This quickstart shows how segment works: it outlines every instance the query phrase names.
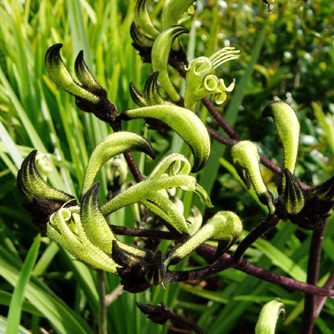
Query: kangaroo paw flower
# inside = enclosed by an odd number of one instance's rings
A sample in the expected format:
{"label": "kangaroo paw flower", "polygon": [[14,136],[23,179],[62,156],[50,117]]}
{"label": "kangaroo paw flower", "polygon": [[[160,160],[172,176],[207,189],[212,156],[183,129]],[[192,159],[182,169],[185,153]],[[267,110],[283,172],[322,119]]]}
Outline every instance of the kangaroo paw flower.
{"label": "kangaroo paw flower", "polygon": [[[188,191],[194,191],[204,198],[204,200],[210,207],[211,203],[207,194],[198,184],[194,177],[187,175],[190,171],[190,164],[183,155],[175,153],[165,157],[145,180],[129,188],[125,191],[121,193],[105,204],[101,208],[103,215],[107,215],[125,206],[135,203],[141,203],[154,213],[158,215],[167,222],[167,226],[171,226],[180,233],[189,234],[188,226],[182,214],[176,205],[170,199],[158,192],[164,189],[178,187]],[[180,166],[183,162],[183,167]]]}
{"label": "kangaroo paw flower", "polygon": [[244,182],[248,189],[250,188],[250,183],[252,183],[260,201],[264,204],[268,206],[269,211],[270,215],[274,213],[275,209],[272,198],[272,195],[267,188],[263,180],[260,170],[260,158],[257,147],[253,142],[249,141],[241,141],[232,147],[232,158],[234,162],[237,172]]}
{"label": "kangaroo paw flower", "polygon": [[277,321],[279,316],[281,316],[284,320],[285,312],[285,307],[283,303],[282,303],[278,300],[274,300],[265,304],[262,309],[258,320],[256,326],[255,330],[255,334],[275,334],[275,330]]}
{"label": "kangaroo paw flower", "polygon": [[154,41],[151,55],[152,59],[152,65],[153,71],[159,71],[159,81],[161,85],[165,90],[173,102],[178,102],[182,99],[174,87],[169,76],[168,69],[168,62],[173,43],[176,38],[182,34],[189,32],[186,28],[182,26],[174,26],[164,29],[158,36]]}
{"label": "kangaroo paw flower", "polygon": [[218,247],[216,256],[219,257],[235,243],[242,233],[243,228],[241,220],[235,213],[228,211],[220,211],[207,221],[205,225],[186,242],[175,250],[170,253],[164,262],[166,268],[170,265],[174,265],[178,263],[192,252],[204,242],[209,240],[218,241],[219,246]]}
{"label": "kangaroo paw flower", "polygon": [[212,73],[214,69],[226,62],[235,59],[239,58],[239,50],[236,50],[232,47],[226,47],[216,53],[209,58],[207,57],[200,57],[192,60],[186,69],[187,73],[186,78],[186,87],[184,104],[186,108],[195,111],[196,103],[201,99],[210,95],[214,95],[216,104],[222,104],[226,98],[226,92],[231,92],[234,88],[235,84],[234,80],[229,86],[226,86],[223,79],[219,79]]}
{"label": "kangaroo paw flower", "polygon": [[78,79],[82,85],[77,84],[71,75],[68,71],[61,57],[59,52],[63,44],[55,44],[48,49],[45,58],[45,64],[47,72],[56,85],[63,89],[70,94],[76,97],[76,103],[78,107],[84,111],[92,113],[101,120],[108,122],[113,122],[118,113],[115,109],[115,107],[107,98],[107,93],[97,82],[87,67],[84,61],[82,52],[79,53],[75,63],[75,69]]}
{"label": "kangaroo paw flower", "polygon": [[118,154],[127,152],[132,151],[140,151],[148,154],[153,160],[155,156],[154,150],[146,139],[134,133],[122,131],[114,133],[108,136],[96,147],[92,153],[86,168],[84,180],[83,184],[82,195],[84,195],[93,184],[95,178],[98,172],[103,165],[113,157]]}
{"label": "kangaroo paw flower", "polygon": [[278,134],[283,145],[284,155],[284,167],[286,168],[293,174],[295,168],[297,157],[299,141],[300,125],[298,119],[294,110],[286,103],[282,101],[276,101],[267,105],[263,111],[262,117],[266,117],[271,116],[274,120],[275,124]]}
{"label": "kangaroo paw flower", "polygon": [[210,138],[206,129],[202,121],[192,112],[190,110],[172,105],[158,105],[154,106],[145,107],[123,111],[119,118],[126,120],[138,118],[150,118],[157,119],[163,122],[173,129],[189,146],[194,156],[194,163],[192,168],[192,172],[197,172],[205,166],[210,154]]}
{"label": "kangaroo paw flower", "polygon": [[66,193],[52,187],[46,183],[40,174],[36,166],[36,160],[37,150],[34,150],[25,158],[19,171],[17,177],[17,187],[22,197],[26,199],[30,204],[24,204],[25,208],[31,213],[33,223],[40,229],[45,230],[50,217],[53,213],[69,202],[74,203],[75,201],[74,197]]}

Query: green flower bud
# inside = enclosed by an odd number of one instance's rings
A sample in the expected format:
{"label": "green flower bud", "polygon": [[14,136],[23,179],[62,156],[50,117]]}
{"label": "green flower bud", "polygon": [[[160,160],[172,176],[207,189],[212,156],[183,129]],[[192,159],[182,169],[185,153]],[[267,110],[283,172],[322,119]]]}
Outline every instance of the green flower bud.
{"label": "green flower bud", "polygon": [[52,158],[50,154],[48,154],[38,153],[36,157],[36,166],[40,174],[44,181],[46,181],[47,177],[47,176],[53,169]]}
{"label": "green flower bud", "polygon": [[82,192],[83,196],[87,191],[93,184],[95,178],[98,172],[103,165],[113,157],[121,153],[132,151],[139,151],[144,152],[154,159],[155,154],[149,142],[144,138],[134,133],[130,132],[123,131],[114,133],[108,136],[95,148],[90,157],[85,173]]}
{"label": "green flower bud", "polygon": [[232,147],[232,158],[237,171],[239,175],[244,182],[248,189],[250,188],[250,183],[252,183],[261,203],[262,203],[268,206],[270,215],[274,213],[275,209],[272,198],[272,195],[267,188],[263,180],[260,170],[260,158],[257,147],[253,142],[244,140],[239,142]]}
{"label": "green flower bud", "polygon": [[82,52],[79,53],[75,63],[75,70],[79,80],[82,84],[82,86],[76,83],[71,75],[68,71],[61,57],[59,52],[62,47],[62,44],[55,44],[47,50],[45,58],[45,64],[47,72],[56,85],[63,89],[70,94],[76,97],[76,103],[78,107],[84,111],[92,113],[101,120],[108,122],[113,122],[118,113],[115,109],[115,106],[108,100],[106,91],[98,84],[86,65],[84,61]]}
{"label": "green flower bud", "polygon": [[277,321],[280,315],[283,319],[285,315],[285,308],[283,303],[282,303],[278,300],[274,300],[270,302],[269,302],[263,306],[258,320],[256,326],[255,330],[255,334],[275,334],[275,330]]}
{"label": "green flower bud", "polygon": [[298,119],[294,110],[286,103],[282,101],[275,101],[267,105],[263,111],[262,117],[266,117],[271,116],[274,120],[275,124],[278,134],[283,145],[284,155],[284,167],[288,169],[293,175],[294,173],[297,157],[299,141],[300,125]]}
{"label": "green flower bud", "polygon": [[158,36],[160,32],[155,27],[152,22],[147,10],[146,1],[147,0],[138,0],[135,7],[134,12],[134,20],[135,24],[138,28],[143,34],[145,36],[153,40]]}
{"label": "green flower bud", "polygon": [[[305,204],[304,196],[303,191],[298,183],[296,178],[292,175],[288,169],[283,168],[283,172],[281,184],[285,185],[284,186],[279,187],[279,192],[281,196],[280,201],[287,213],[295,215],[299,213],[303,208]],[[281,193],[282,189],[284,191]]]}
{"label": "green flower bud", "polygon": [[123,111],[121,115],[120,114],[121,119],[126,120],[140,118],[151,118],[159,120],[166,124],[179,134],[184,141],[190,146],[194,157],[194,163],[192,168],[192,172],[196,172],[203,168],[208,160],[210,153],[210,138],[206,128],[201,120],[192,112],[190,110],[172,105],[156,105]]}
{"label": "green flower bud", "polygon": [[173,85],[169,76],[168,69],[168,62],[173,43],[176,38],[182,34],[188,32],[188,30],[182,26],[173,26],[162,31],[155,40],[153,44],[152,52],[151,56],[152,60],[152,67],[154,72],[159,70],[159,74],[158,78],[161,85],[165,90],[173,102],[178,102],[182,99],[175,89]]}
{"label": "green flower bud", "polygon": [[242,223],[239,217],[235,213],[228,211],[220,211],[211,218],[207,222],[201,229],[182,245],[168,255],[164,263],[166,269],[169,265],[173,265],[178,263],[203,243],[209,240],[218,241],[217,257],[222,255],[227,250],[237,241],[241,234],[243,229]]}

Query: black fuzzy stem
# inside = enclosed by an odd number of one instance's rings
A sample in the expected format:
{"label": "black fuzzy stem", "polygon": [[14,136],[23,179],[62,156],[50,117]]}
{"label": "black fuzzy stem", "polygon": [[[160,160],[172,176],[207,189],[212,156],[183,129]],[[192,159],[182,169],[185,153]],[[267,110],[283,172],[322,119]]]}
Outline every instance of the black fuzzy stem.
{"label": "black fuzzy stem", "polygon": [[[312,236],[310,249],[309,254],[307,276],[307,283],[316,286],[318,281],[320,264],[322,246],[324,233],[326,226],[326,222],[322,227],[314,231]],[[311,293],[306,293],[305,298],[304,310],[303,314],[301,327],[300,332],[302,334],[312,334],[313,329],[316,316],[315,312],[316,302],[316,296]]]}

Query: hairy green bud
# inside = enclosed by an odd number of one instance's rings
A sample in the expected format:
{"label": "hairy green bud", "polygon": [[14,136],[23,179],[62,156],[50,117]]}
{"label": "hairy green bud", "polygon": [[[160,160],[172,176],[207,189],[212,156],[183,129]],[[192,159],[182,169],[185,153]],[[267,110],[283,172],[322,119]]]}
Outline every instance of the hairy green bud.
{"label": "hairy green bud", "polygon": [[275,334],[275,330],[277,321],[280,315],[283,319],[285,315],[285,307],[283,303],[282,303],[278,300],[274,300],[270,302],[269,302],[264,305],[262,309],[258,320],[256,326],[255,330],[255,334]]}
{"label": "hairy green bud", "polygon": [[192,172],[197,172],[205,166],[210,154],[210,138],[206,128],[202,121],[192,112],[190,110],[173,105],[156,105],[123,111],[121,115],[120,114],[121,119],[126,120],[140,118],[151,118],[159,120],[171,127],[189,146],[194,156],[194,163],[192,168]]}
{"label": "hairy green bud", "polygon": [[257,147],[253,142],[245,140],[239,142],[232,147],[232,157],[236,170],[241,178],[249,190],[251,182],[261,202],[262,203],[268,206],[270,215],[274,213],[275,209],[272,198],[272,195],[267,188],[263,180],[260,170],[260,158]]}
{"label": "hairy green bud", "polygon": [[275,101],[267,105],[263,111],[262,117],[266,117],[271,116],[274,120],[275,124],[278,134],[283,145],[284,155],[284,167],[288,169],[292,174],[294,173],[297,157],[299,141],[300,125],[298,119],[294,110],[286,103],[282,101]]}
{"label": "hairy green bud", "polygon": [[205,225],[187,241],[175,250],[170,253],[164,263],[166,268],[170,265],[173,265],[178,263],[204,242],[209,240],[218,241],[217,257],[221,255],[233,245],[237,241],[241,234],[243,229],[242,223],[239,217],[234,213],[230,211],[220,211],[214,215],[211,219],[209,219]]}

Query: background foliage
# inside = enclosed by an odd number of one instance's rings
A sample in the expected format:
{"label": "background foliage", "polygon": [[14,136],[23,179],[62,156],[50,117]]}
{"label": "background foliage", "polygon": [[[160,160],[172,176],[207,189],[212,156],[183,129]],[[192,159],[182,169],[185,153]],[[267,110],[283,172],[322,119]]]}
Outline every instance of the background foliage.
{"label": "background foliage", "polygon": [[[119,110],[135,107],[129,96],[129,81],[141,90],[151,69],[149,64],[143,64],[132,46],[129,31],[133,18],[134,0],[96,1],[77,0],[37,1],[3,0],[0,4],[0,274],[2,278],[0,282],[0,331],[8,324],[13,326],[13,316],[8,312],[9,306],[18,315],[22,309],[21,332],[32,329],[37,333],[39,327],[59,333],[91,333],[96,331],[98,302],[95,272],[71,258],[67,253],[35,230],[22,206],[21,199],[16,189],[15,178],[22,159],[34,148],[51,153],[58,168],[51,173],[49,181],[54,186],[76,195],[81,188],[84,169],[91,151],[108,132],[106,125],[75,108],[74,99],[58,89],[45,74],[44,56],[48,47],[56,43],[63,43],[62,55],[67,67],[71,67],[78,52],[83,48],[86,62]],[[195,56],[210,55],[218,49],[231,45],[241,50],[241,58],[218,69],[219,74],[228,82],[235,78],[237,85],[230,98],[219,110],[242,138],[256,141],[266,156],[281,164],[283,158],[272,122],[260,118],[265,105],[276,97],[289,102],[295,109],[301,124],[301,140],[297,176],[310,185],[317,184],[333,175],[334,133],[334,100],[332,83],[334,74],[334,5],[331,0],[293,1],[279,0],[270,16],[260,0],[229,0],[225,1],[197,1],[197,12],[184,23],[191,31],[190,35],[182,38],[190,60]],[[118,296],[108,309],[109,333],[160,333],[175,332],[172,326],[159,326],[148,321],[135,305],[136,301],[155,304],[163,301],[179,314],[194,320],[206,333],[254,332],[256,319],[264,302],[280,296],[287,308],[287,318],[279,323],[279,333],[298,333],[303,305],[303,295],[256,279],[232,268],[204,281],[189,284],[167,285],[165,290],[160,286],[136,295],[125,293]],[[252,195],[243,189],[230,164],[230,151],[215,144],[209,164],[199,176],[200,184],[210,191],[215,207],[207,216],[220,209],[234,210],[243,218],[245,230],[249,230],[260,221],[263,211]],[[310,234],[289,223],[282,223],[266,238],[257,241],[247,254],[252,263],[305,282]],[[128,130],[147,135],[160,155],[173,151],[188,153],[179,138],[171,133],[148,131],[140,120],[127,123]],[[334,229],[331,217],[325,237],[323,257],[320,274],[320,283],[326,280],[334,262]],[[332,333],[334,326],[334,302],[328,299],[321,315],[316,322],[315,333]],[[111,219],[119,225],[134,226],[134,220],[130,208],[116,213]],[[264,169],[263,174],[272,192],[278,180],[271,172]],[[107,275],[107,293],[112,292],[119,284],[118,277]],[[137,153],[136,158],[146,175],[151,169],[152,164]],[[99,179],[106,194],[111,170],[105,169]],[[152,18],[159,17],[163,1],[151,2]],[[210,126],[215,127],[206,110],[201,107],[201,116]],[[188,211],[192,204],[192,196],[180,194]],[[201,258],[195,255],[189,261],[190,266],[205,264]],[[183,84],[175,72],[175,83]],[[12,298],[15,285],[15,293],[23,298]]]}

